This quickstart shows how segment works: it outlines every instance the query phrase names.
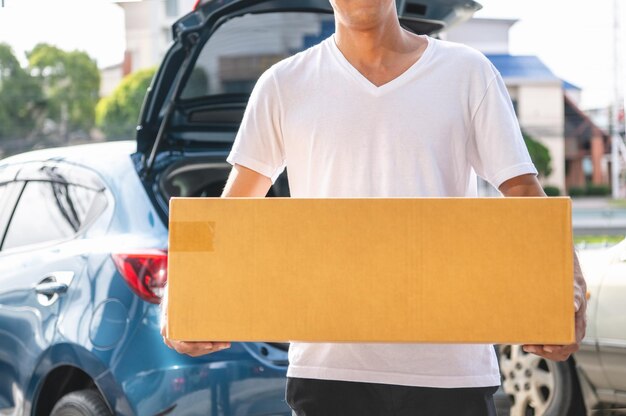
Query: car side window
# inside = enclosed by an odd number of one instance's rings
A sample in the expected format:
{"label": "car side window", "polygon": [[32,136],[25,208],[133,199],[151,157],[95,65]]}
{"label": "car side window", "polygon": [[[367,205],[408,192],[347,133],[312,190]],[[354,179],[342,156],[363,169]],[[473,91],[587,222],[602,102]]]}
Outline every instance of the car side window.
{"label": "car side window", "polygon": [[11,182],[0,184],[0,243],[2,239],[12,212],[15,205],[15,200],[17,196],[16,183]]}
{"label": "car side window", "polygon": [[69,238],[77,233],[81,227],[98,192],[94,190],[66,183],[47,181],[28,181],[19,200],[6,234],[3,245],[2,250],[28,245]]}
{"label": "car side window", "polygon": [[102,193],[91,189],[80,186],[69,185],[68,190],[68,201],[71,201],[70,205],[76,217],[79,227],[82,226],[89,215],[90,210],[94,205],[94,199],[99,196],[103,198]]}
{"label": "car side window", "polygon": [[2,184],[0,184],[0,209],[4,208],[3,205],[4,205],[3,202],[6,201],[6,200],[8,196],[8,184],[6,183]]}

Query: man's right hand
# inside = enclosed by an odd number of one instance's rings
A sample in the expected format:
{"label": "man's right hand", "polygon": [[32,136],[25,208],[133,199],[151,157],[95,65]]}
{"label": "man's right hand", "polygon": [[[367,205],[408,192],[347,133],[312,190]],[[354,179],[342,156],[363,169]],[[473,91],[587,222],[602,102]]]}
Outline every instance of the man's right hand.
{"label": "man's right hand", "polygon": [[169,348],[173,349],[179,353],[188,355],[192,357],[196,357],[223,350],[231,346],[231,342],[189,342],[172,340],[167,338],[165,328],[162,323],[161,332],[164,342]]}
{"label": "man's right hand", "polygon": [[161,303],[161,308],[160,331],[163,338],[163,342],[170,348],[173,349],[179,353],[188,355],[192,357],[196,357],[223,350],[231,346],[230,342],[211,341],[209,342],[189,342],[172,340],[168,338],[166,330],[167,326],[167,289],[166,287]]}

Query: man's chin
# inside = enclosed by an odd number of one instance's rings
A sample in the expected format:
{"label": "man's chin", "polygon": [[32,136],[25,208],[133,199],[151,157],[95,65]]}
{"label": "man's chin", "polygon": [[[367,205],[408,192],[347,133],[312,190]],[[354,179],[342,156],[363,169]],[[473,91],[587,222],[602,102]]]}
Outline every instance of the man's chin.
{"label": "man's chin", "polygon": [[335,15],[339,22],[352,30],[363,31],[370,31],[379,28],[387,18],[389,13],[395,11],[395,2],[391,2],[384,0],[351,0],[349,1],[335,0]]}

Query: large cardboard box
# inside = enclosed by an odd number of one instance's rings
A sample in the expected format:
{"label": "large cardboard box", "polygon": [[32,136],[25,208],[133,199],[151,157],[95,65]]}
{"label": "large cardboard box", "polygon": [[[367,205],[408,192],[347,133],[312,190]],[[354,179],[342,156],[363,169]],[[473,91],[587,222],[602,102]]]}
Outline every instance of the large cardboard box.
{"label": "large cardboard box", "polygon": [[357,199],[173,198],[170,203],[170,215],[168,337],[179,340],[260,341],[322,341],[564,344],[574,342],[573,261],[570,199],[564,198],[427,198]]}

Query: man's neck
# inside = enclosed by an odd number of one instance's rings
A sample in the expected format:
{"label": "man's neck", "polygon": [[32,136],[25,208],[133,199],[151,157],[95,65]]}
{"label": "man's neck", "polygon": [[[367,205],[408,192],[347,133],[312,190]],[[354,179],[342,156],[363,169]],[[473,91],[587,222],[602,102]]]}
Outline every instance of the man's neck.
{"label": "man's neck", "polygon": [[338,23],[336,30],[335,39],[338,47],[347,59],[356,66],[379,67],[390,60],[393,60],[394,56],[407,52],[407,35],[396,22],[391,22],[379,26],[370,30],[353,30]]}
{"label": "man's neck", "polygon": [[397,20],[386,25],[382,24],[371,30],[353,30],[337,23],[335,39],[338,48],[349,62],[355,68],[374,85],[380,86],[396,78],[404,72],[420,58],[427,45],[427,41],[402,29]]}

